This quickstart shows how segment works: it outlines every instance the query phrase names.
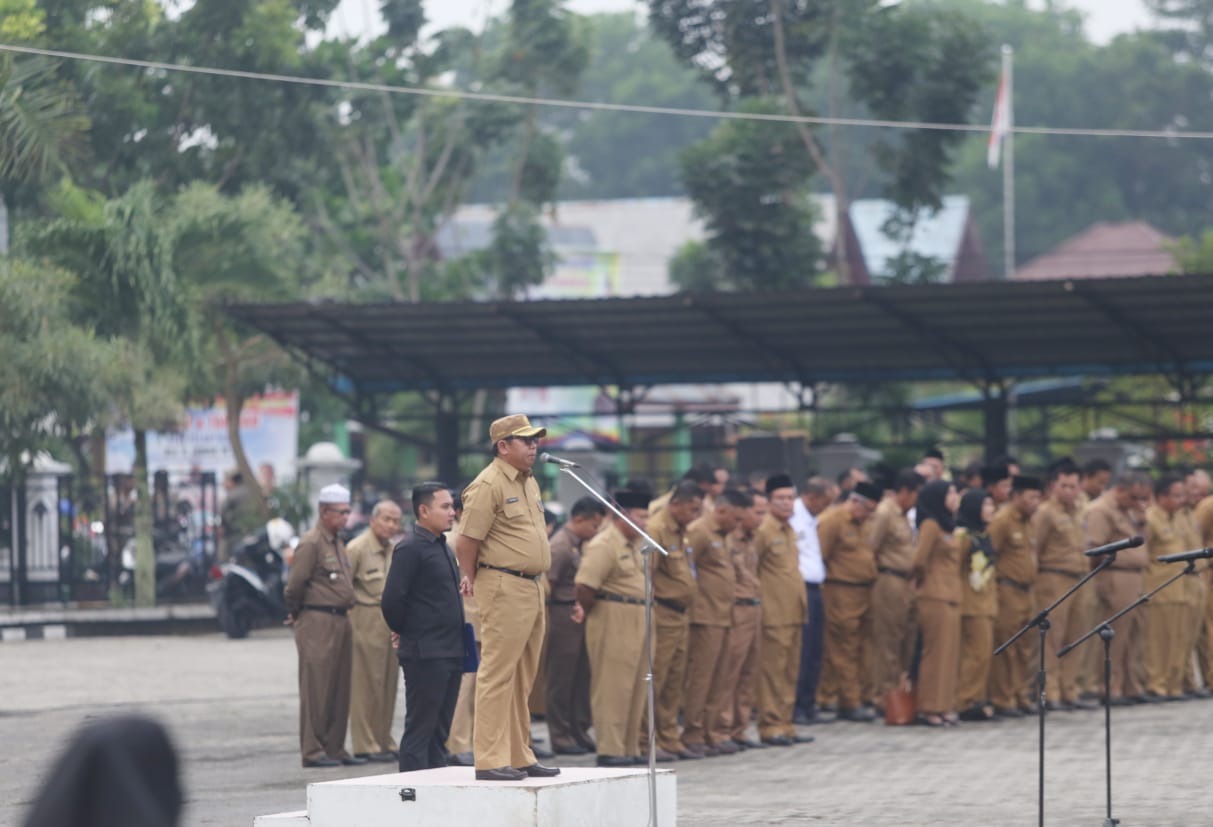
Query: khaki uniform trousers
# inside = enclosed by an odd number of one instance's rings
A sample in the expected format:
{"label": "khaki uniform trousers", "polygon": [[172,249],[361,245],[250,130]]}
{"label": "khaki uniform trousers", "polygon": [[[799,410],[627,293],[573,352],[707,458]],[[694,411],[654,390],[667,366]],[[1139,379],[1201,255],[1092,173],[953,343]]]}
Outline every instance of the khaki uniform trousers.
{"label": "khaki uniform trousers", "polygon": [[[991,666],[990,691],[992,704],[1001,709],[1006,709],[1029,706],[1033,699],[1033,693],[1028,686],[1032,657],[1035,647],[1032,635],[1024,635],[1011,646],[993,659]],[[999,609],[994,628],[994,636],[997,643],[1007,640],[1031,620],[1033,603],[1031,593],[1009,585],[997,583]]]}
{"label": "khaki uniform trousers", "polygon": [[[1112,698],[1140,696],[1145,690],[1144,660],[1142,656],[1142,647],[1145,640],[1145,613],[1149,608],[1145,606],[1134,609],[1111,625],[1115,633],[1110,646],[1111,670],[1109,691]],[[1100,603],[1100,614],[1105,618],[1122,610],[1139,598],[1143,588],[1143,574],[1136,571],[1106,570],[1096,577],[1096,593]],[[1096,645],[1096,649],[1102,653],[1102,645]]]}
{"label": "khaki uniform trousers", "polygon": [[826,619],[825,636],[825,659],[830,665],[837,684],[839,710],[858,709],[871,695],[871,687],[865,685],[863,670],[865,648],[871,645],[871,588],[831,583],[827,581],[822,588]]}
{"label": "khaki uniform trousers", "polygon": [[[1046,667],[1046,692],[1048,699],[1070,703],[1079,699],[1078,676],[1081,658],[1086,655],[1088,648],[1099,649],[1098,645],[1087,642],[1078,650],[1064,659],[1057,658],[1057,652],[1061,647],[1074,640],[1089,628],[1081,625],[1077,595],[1062,603],[1049,616],[1050,629],[1047,636]],[[1032,592],[1037,612],[1049,606],[1068,589],[1074,586],[1078,579],[1050,572],[1040,572]]]}
{"label": "khaki uniform trousers", "polygon": [[316,760],[326,755],[338,759],[350,756],[344,747],[349,716],[352,657],[352,635],[348,617],[303,609],[294,622],[295,641],[298,654],[298,674],[300,701],[300,734],[301,756],[304,761]]}
{"label": "khaki uniform trousers", "polygon": [[926,714],[945,714],[955,710],[957,680],[959,665],[960,639],[960,611],[959,604],[933,599],[923,598],[918,601],[917,608],[923,643],[922,657],[919,668],[917,690],[917,705],[920,712]]}
{"label": "khaki uniform trousers", "polygon": [[[657,747],[675,753],[684,751],[679,729],[678,715],[682,705],[688,653],[689,631],[689,618],[686,612],[681,613],[660,604],[653,604],[655,643],[653,673],[655,705],[655,726]],[[648,749],[647,721],[640,734],[640,744],[643,751]]]}
{"label": "khaki uniform trousers", "polygon": [[824,650],[816,698],[816,707],[825,709],[838,704],[838,681],[828,655],[828,642],[823,634],[823,646]]}
{"label": "khaki uniform trousers", "polygon": [[481,569],[476,578],[475,591],[479,606],[482,656],[477,675],[474,717],[473,750],[476,769],[492,769],[506,766],[523,767],[537,763],[530,745],[528,697],[535,679],[546,629],[546,611],[544,589],[538,582],[491,569]]}
{"label": "khaki uniform trousers", "polygon": [[[476,688],[476,672],[463,673],[458,697],[446,745],[448,752],[452,754],[468,754],[473,752],[473,731]],[[475,597],[463,597],[465,621],[472,624],[476,634],[478,653],[480,649],[479,640],[479,610]]]}
{"label": "khaki uniform trousers", "polygon": [[960,639],[959,672],[956,692],[957,709],[964,710],[987,703],[990,697],[989,682],[994,644],[994,630],[995,618],[987,615],[963,615],[960,620]]}
{"label": "khaki uniform trousers", "polygon": [[728,671],[730,627],[691,624],[689,632],[687,673],[684,695],[684,730],[682,735],[683,745],[715,743],[711,737],[712,724],[719,715],[722,694]]}
{"label": "khaki uniform trousers", "polygon": [[[1080,696],[1090,694],[1103,696],[1103,682],[1104,666],[1103,649],[1101,644],[1085,644],[1066,658],[1077,658],[1076,677],[1077,690]],[[1076,603],[1072,613],[1071,625],[1077,636],[1087,632],[1103,620],[1102,607],[1095,584],[1088,584],[1070,599]]]}
{"label": "khaki uniform trousers", "polygon": [[1203,670],[1194,667],[1193,654],[1197,655],[1196,665],[1199,666],[1200,641],[1208,599],[1208,588],[1204,572],[1199,572],[1184,578],[1185,590],[1189,611],[1186,623],[1186,640],[1183,670],[1183,691],[1193,692],[1200,688],[1201,682],[1196,678],[1197,671],[1201,672],[1203,681]]}
{"label": "khaki uniform trousers", "polygon": [[1146,690],[1153,694],[1165,696],[1177,696],[1182,694],[1185,659],[1191,655],[1184,645],[1186,637],[1185,627],[1190,611],[1185,603],[1150,603],[1146,604],[1146,647],[1145,656]]}
{"label": "khaki uniform trousers", "polygon": [[356,605],[349,613],[353,636],[353,663],[351,680],[350,733],[354,753],[358,755],[382,752],[394,752],[398,749],[392,731],[398,688],[399,663],[391,643],[391,632],[384,620],[379,606]]}
{"label": "khaki uniform trousers", "polygon": [[1206,593],[1205,610],[1197,650],[1199,665],[1205,688],[1213,688],[1213,599],[1209,599],[1208,590],[1211,586],[1208,578],[1213,576],[1213,572],[1207,572],[1201,576],[1206,576]]}
{"label": "khaki uniform trousers", "polygon": [[618,757],[641,755],[640,735],[646,716],[645,610],[643,606],[599,600],[585,620],[585,642],[590,664],[590,701],[598,755]]}
{"label": "khaki uniform trousers", "polygon": [[719,699],[719,709],[710,739],[714,745],[730,739],[745,740],[755,704],[756,684],[760,665],[761,607],[757,605],[734,605],[732,612],[732,626],[730,630],[724,686]]}
{"label": "khaki uniform trousers", "polygon": [[872,591],[872,635],[867,667],[872,694],[867,700],[876,706],[883,707],[886,692],[898,685],[901,674],[909,671],[914,653],[917,626],[914,593],[908,579],[887,573],[880,573]]}
{"label": "khaki uniform trousers", "polygon": [[545,661],[546,705],[546,717],[551,747],[556,748],[572,747],[581,744],[588,746],[593,742],[587,731],[591,725],[590,686],[590,669],[585,640],[586,625],[574,623],[570,616],[573,606],[566,604],[553,604],[548,607],[549,630]]}
{"label": "khaki uniform trousers", "polygon": [[761,740],[779,736],[795,736],[796,732],[792,723],[802,644],[803,624],[773,626],[763,625],[759,651],[760,669],[757,686],[757,700],[759,712],[758,730]]}

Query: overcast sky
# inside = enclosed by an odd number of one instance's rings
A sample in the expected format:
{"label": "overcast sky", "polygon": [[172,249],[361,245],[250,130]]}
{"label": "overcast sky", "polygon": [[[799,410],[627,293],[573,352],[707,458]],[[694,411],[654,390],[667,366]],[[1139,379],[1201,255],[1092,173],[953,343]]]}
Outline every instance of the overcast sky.
{"label": "overcast sky", "polygon": [[[1129,31],[1143,26],[1151,20],[1141,0],[1068,0],[1070,5],[1083,11],[1087,16],[1088,32],[1096,42],[1105,42],[1118,33]],[[503,12],[509,6],[509,0],[430,0],[425,3],[428,19],[438,29],[458,23],[479,30],[486,16]],[[364,33],[374,28],[377,17],[378,0],[342,0],[332,23],[333,34]],[[572,0],[569,6],[580,13],[638,10],[643,4],[634,0]],[[1030,0],[1035,5],[1043,5],[1043,0]]]}

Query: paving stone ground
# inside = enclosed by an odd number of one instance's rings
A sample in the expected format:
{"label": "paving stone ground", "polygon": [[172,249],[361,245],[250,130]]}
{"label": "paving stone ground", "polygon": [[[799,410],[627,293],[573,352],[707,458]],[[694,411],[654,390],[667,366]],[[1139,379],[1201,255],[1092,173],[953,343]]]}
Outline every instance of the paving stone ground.
{"label": "paving stone ground", "polygon": [[[167,722],[182,753],[188,801],[184,824],[250,827],[254,815],[303,808],[308,782],[368,774],[365,767],[322,771],[301,769],[298,761],[294,647],[287,632],[268,629],[244,641],[229,641],[218,635],[41,640],[4,644],[0,657],[0,825],[17,825],[51,762],[72,731],[88,718],[135,710],[149,712]],[[1029,825],[1037,823],[1037,727],[1034,719],[934,730],[842,723],[806,728],[817,743],[678,764],[679,825],[924,825]],[[1213,825],[1213,796],[1208,783],[1213,706],[1213,700],[1113,710],[1114,814],[1125,825]],[[1104,816],[1103,720],[1101,711],[1053,714],[1048,719],[1046,822],[1052,825],[1102,825]],[[589,766],[592,759],[565,758],[564,766]]]}

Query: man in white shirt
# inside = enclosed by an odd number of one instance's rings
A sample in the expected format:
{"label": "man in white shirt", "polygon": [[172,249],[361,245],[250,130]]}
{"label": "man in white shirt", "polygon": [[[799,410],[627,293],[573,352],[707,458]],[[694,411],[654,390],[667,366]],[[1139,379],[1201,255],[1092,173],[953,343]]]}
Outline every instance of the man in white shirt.
{"label": "man in white shirt", "polygon": [[816,709],[816,697],[823,659],[823,634],[825,622],[824,607],[820,590],[826,574],[817,531],[817,517],[831,504],[833,487],[829,480],[815,475],[807,480],[800,495],[796,498],[790,524],[796,534],[799,556],[799,570],[805,584],[808,600],[808,619],[804,627],[802,638],[802,649],[793,722],[797,724],[828,723],[834,717]]}

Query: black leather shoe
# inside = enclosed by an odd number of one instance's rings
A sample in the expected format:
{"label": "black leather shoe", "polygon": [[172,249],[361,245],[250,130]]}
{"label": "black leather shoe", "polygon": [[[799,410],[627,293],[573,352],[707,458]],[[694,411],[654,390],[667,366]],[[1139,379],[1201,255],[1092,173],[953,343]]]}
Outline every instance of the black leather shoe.
{"label": "black leather shoe", "polygon": [[305,768],[333,768],[341,766],[342,762],[327,756],[323,756],[317,759],[303,760],[302,765]]}
{"label": "black leather shoe", "polygon": [[[577,744],[555,747],[554,751],[556,755],[583,755],[589,752],[587,748]],[[539,757],[537,753],[535,757]]]}
{"label": "black leather shoe", "polygon": [[521,768],[515,768],[523,772],[530,777],[546,778],[558,776],[561,771],[559,768],[546,766],[538,762],[529,766]]}
{"label": "black leather shoe", "polygon": [[791,738],[784,735],[778,735],[762,739],[762,743],[767,746],[771,746],[786,747],[791,746],[796,742]]}
{"label": "black leather shoe", "polygon": [[1080,699],[1069,702],[1072,710],[1093,710],[1098,708],[1102,704],[1080,698]]}
{"label": "black leather shoe", "polygon": [[469,751],[464,753],[452,753],[448,755],[447,762],[448,766],[461,766],[470,767],[474,766],[474,755]]}
{"label": "black leather shoe", "polygon": [[799,725],[808,725],[813,723],[813,715],[796,708],[793,716],[792,723]]}
{"label": "black leather shoe", "polygon": [[1133,698],[1125,697],[1118,697],[1110,699],[1110,705],[1114,707],[1131,706],[1137,703]]}
{"label": "black leather shoe", "polygon": [[494,781],[519,781],[524,780],[528,777],[527,773],[522,770],[507,766],[499,768],[485,770],[475,769],[475,776],[476,780]]}
{"label": "black leather shoe", "polygon": [[998,717],[1011,718],[1023,718],[1025,713],[1016,707],[1004,708],[996,707],[996,714]]}
{"label": "black leather shoe", "polygon": [[685,748],[682,751],[675,753],[678,758],[682,760],[701,760],[706,756],[704,755]]}
{"label": "black leather shoe", "polygon": [[596,761],[597,766],[601,767],[616,768],[628,767],[633,766],[633,757],[629,756],[620,756],[598,755]]}
{"label": "black leather shoe", "polygon": [[743,749],[761,749],[767,746],[759,741],[757,741],[746,739],[733,739],[734,743]]}
{"label": "black leather shoe", "polygon": [[837,716],[838,720],[857,722],[869,722],[876,719],[876,714],[873,709],[866,707],[846,709],[840,709]]}
{"label": "black leather shoe", "polygon": [[534,756],[538,759],[549,759],[555,757],[555,753],[542,747],[532,745],[531,749]]}
{"label": "black leather shoe", "polygon": [[348,766],[356,766],[368,764],[369,759],[362,757],[353,756],[351,755],[340,759],[340,764]]}
{"label": "black leather shoe", "polygon": [[370,762],[384,763],[397,761],[398,757],[396,753],[387,751],[372,753],[358,753],[353,757],[364,759]]}
{"label": "black leather shoe", "polygon": [[795,736],[791,736],[794,743],[801,744],[813,743],[815,740],[815,736],[796,734]]}

